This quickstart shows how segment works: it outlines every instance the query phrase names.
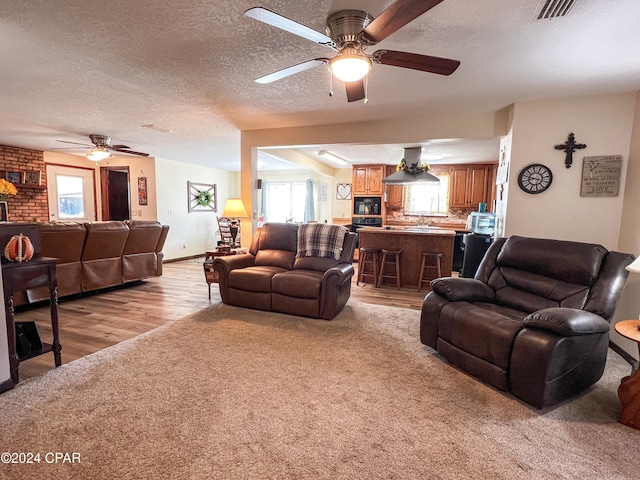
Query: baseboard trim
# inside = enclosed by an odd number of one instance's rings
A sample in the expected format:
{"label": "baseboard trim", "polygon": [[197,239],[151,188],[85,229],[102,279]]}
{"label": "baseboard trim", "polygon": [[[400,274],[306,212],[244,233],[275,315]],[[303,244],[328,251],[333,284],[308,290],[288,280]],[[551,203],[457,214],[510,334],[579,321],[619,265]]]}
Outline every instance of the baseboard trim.
{"label": "baseboard trim", "polygon": [[609,343],[609,347],[631,365],[633,370],[637,370],[639,366],[639,362],[631,355],[626,351],[612,341],[610,339]]}
{"label": "baseboard trim", "polygon": [[1,383],[0,384],[0,393],[2,393],[11,389],[14,388],[15,385],[11,379],[10,378],[5,381]]}
{"label": "baseboard trim", "polygon": [[205,256],[205,253],[203,253],[199,254],[171,259],[163,260],[163,264],[166,263],[171,263],[176,262],[193,259],[200,258]]}

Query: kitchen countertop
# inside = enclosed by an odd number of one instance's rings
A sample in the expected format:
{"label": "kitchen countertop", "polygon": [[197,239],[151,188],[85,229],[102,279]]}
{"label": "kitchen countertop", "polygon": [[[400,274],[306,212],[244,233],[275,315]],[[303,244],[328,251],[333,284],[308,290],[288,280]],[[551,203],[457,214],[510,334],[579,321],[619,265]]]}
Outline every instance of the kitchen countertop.
{"label": "kitchen countertop", "polygon": [[[424,225],[419,227],[429,227],[438,228],[449,229],[457,231],[468,231],[466,226],[466,222],[458,221],[436,221],[431,225]],[[399,220],[391,220],[385,222],[385,224],[393,227],[398,226],[409,226],[418,227],[417,221]]]}
{"label": "kitchen countertop", "polygon": [[388,226],[386,227],[361,227],[358,231],[358,233],[363,232],[367,232],[381,234],[393,234],[416,235],[440,235],[451,236],[455,235],[455,230],[435,227],[413,226]]}

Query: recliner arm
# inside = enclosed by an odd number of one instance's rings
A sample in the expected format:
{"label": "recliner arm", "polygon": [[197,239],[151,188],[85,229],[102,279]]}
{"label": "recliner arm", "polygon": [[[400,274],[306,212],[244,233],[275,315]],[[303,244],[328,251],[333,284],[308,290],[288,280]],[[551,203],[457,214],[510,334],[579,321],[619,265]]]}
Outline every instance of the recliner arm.
{"label": "recliner arm", "polygon": [[350,281],[350,280],[354,273],[354,269],[351,263],[341,263],[336,266],[329,269],[324,272],[323,277],[323,283],[328,282],[331,277],[337,277],[337,284],[340,285],[346,281]]}
{"label": "recliner arm", "polygon": [[254,265],[255,256],[250,254],[242,254],[238,255],[233,255],[217,257],[214,258],[213,263],[214,269],[221,275],[227,276],[230,271],[234,269],[249,267]]}
{"label": "recliner arm", "polygon": [[495,291],[490,287],[478,279],[454,277],[444,277],[433,280],[430,285],[432,290],[448,300],[453,302],[457,301],[480,302],[495,302]]}
{"label": "recliner arm", "polygon": [[553,307],[539,310],[525,317],[523,321],[524,328],[536,328],[546,330],[566,337],[584,335],[598,333],[605,333],[609,331],[609,323],[603,318],[593,313],[573,308]]}

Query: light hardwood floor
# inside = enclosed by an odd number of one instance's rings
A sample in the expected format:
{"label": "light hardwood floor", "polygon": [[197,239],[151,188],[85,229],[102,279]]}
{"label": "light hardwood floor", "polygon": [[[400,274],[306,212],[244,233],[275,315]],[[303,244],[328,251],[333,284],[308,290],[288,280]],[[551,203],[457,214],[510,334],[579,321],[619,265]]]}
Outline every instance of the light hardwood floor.
{"label": "light hardwood floor", "polygon": [[[209,300],[201,258],[176,262],[164,263],[162,276],[149,279],[139,285],[66,301],[61,301],[59,305],[59,327],[63,364],[67,363],[193,313],[221,301],[217,285],[211,284],[211,300]],[[354,274],[351,298],[368,303],[396,306],[420,310],[427,287],[421,293],[414,288],[397,289],[390,287],[375,288],[370,284],[362,283],[357,287]],[[50,342],[51,334],[48,306],[16,313],[17,321],[36,321],[40,334],[44,341]],[[52,352],[25,361],[20,364],[19,371],[21,380],[40,375],[54,367]]]}

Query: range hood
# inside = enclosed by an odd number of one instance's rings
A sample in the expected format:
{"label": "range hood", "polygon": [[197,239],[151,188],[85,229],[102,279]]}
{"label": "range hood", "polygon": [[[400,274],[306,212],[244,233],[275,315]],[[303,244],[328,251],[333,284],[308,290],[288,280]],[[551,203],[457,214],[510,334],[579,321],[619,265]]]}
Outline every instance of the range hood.
{"label": "range hood", "polygon": [[[382,179],[383,184],[388,185],[426,184],[440,184],[440,179],[427,171],[412,173],[405,170],[400,170]],[[404,148],[404,159],[407,167],[418,167],[422,165],[421,158],[421,147],[416,147],[412,148]]]}

